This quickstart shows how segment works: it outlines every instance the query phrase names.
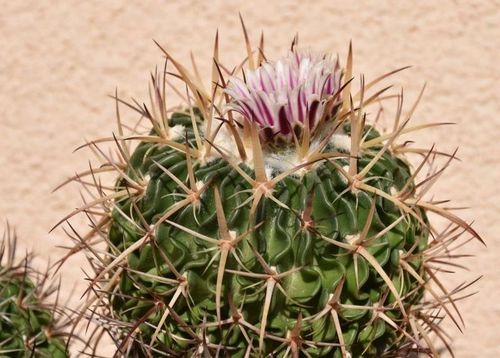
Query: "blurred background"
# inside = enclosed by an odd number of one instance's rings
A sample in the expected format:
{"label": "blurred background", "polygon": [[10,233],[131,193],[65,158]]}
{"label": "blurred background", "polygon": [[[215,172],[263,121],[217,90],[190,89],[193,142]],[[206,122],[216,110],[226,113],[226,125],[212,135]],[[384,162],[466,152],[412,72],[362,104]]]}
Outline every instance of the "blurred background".
{"label": "blurred background", "polygon": [[[108,97],[117,87],[122,98],[147,99],[149,72],[164,64],[162,54],[152,40],[157,41],[182,63],[188,63],[191,50],[204,77],[209,78],[214,34],[219,29],[221,61],[233,67],[246,55],[238,17],[241,11],[255,46],[262,30],[265,34],[266,55],[271,58],[285,54],[294,35],[299,32],[300,45],[316,51],[331,51],[345,58],[349,42],[353,41],[355,70],[370,80],[383,73],[407,65],[413,66],[389,81],[397,87],[404,87],[407,106],[416,98],[422,86],[427,83],[425,95],[415,114],[414,123],[455,122],[455,126],[436,128],[415,134],[412,138],[428,146],[435,143],[440,150],[451,152],[457,147],[460,161],[455,161],[433,189],[437,199],[452,199],[452,206],[471,207],[459,213],[485,238],[488,248],[472,242],[461,252],[476,255],[460,261],[471,270],[445,278],[452,284],[484,276],[471,290],[479,293],[459,304],[467,326],[463,334],[447,323],[457,357],[500,357],[500,272],[498,259],[500,244],[497,235],[500,231],[500,69],[500,2],[479,0],[370,1],[271,1],[267,0],[199,1],[69,1],[37,0],[10,1],[2,0],[0,18],[0,220],[16,226],[21,242],[21,250],[34,249],[41,267],[58,259],[65,251],[56,247],[72,244],[60,228],[48,235],[52,226],[81,203],[78,186],[70,185],[52,193],[55,187],[77,171],[88,168],[89,151],[72,151],[87,139],[110,135],[115,128],[114,101]],[[66,296],[74,290],[73,299],[76,303],[84,287],[83,258],[74,257],[61,273]],[[86,222],[82,218],[73,220],[75,226],[83,230]],[[124,117],[136,118],[134,114],[123,110]],[[169,105],[177,105],[175,97]]]}

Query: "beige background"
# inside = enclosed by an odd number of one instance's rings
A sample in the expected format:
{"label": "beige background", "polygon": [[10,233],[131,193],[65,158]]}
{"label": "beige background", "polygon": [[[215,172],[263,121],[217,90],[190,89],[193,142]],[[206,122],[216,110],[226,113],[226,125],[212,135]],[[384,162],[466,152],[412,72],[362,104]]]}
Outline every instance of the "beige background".
{"label": "beige background", "polygon": [[[480,293],[460,304],[467,326],[463,336],[455,328],[450,330],[458,357],[500,357],[500,281],[499,268],[500,242],[497,235],[500,231],[500,145],[500,72],[498,68],[500,39],[500,2],[483,0],[375,1],[276,1],[264,0],[242,1],[139,1],[131,2],[105,1],[1,0],[0,14],[0,221],[8,220],[17,227],[24,248],[34,248],[39,254],[40,264],[61,254],[55,247],[69,243],[61,229],[48,235],[51,226],[80,203],[76,186],[70,186],[51,195],[51,190],[66,177],[87,166],[88,152],[71,153],[73,149],[87,138],[109,135],[114,128],[113,102],[106,96],[119,86],[122,95],[145,99],[149,71],[162,64],[162,56],[151,40],[156,39],[181,60],[187,61],[191,49],[200,61],[200,71],[208,74],[213,36],[216,29],[220,30],[222,60],[232,64],[244,54],[237,14],[241,10],[255,41],[263,29],[267,39],[267,52],[272,55],[284,53],[294,33],[299,31],[301,44],[315,49],[339,52],[343,59],[350,38],[354,43],[356,69],[370,77],[409,63],[413,68],[400,76],[394,83],[405,87],[407,97],[413,99],[424,82],[429,83],[426,95],[416,114],[416,122],[453,121],[459,125],[430,131],[415,137],[426,144],[437,143],[439,148],[450,151],[459,145],[461,162],[456,161],[434,190],[440,198],[452,198],[455,205],[472,207],[461,213],[467,220],[476,220],[474,225],[488,242],[488,249],[472,243],[468,249],[475,257],[461,260],[472,272],[454,275],[453,282],[485,276],[476,286]],[[62,272],[66,290],[71,292],[72,282],[82,282],[81,260],[75,258]]]}

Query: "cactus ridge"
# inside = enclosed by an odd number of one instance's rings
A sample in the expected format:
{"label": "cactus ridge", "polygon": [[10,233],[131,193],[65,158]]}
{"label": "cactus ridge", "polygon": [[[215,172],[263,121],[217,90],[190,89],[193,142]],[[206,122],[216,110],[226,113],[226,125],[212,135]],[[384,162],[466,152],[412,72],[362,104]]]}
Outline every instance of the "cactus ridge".
{"label": "cactus ridge", "polygon": [[[226,69],[218,63],[218,36],[215,43],[211,93],[201,85],[202,81],[162,49],[187,89],[186,107],[173,110],[166,108],[167,63],[163,72],[152,74],[150,107],[126,102],[115,95],[119,129],[117,135],[88,143],[101,162],[65,182],[76,181],[95,194],[83,206],[66,216],[61,223],[80,213],[85,213],[93,226],[88,234],[72,236],[76,244],[64,259],[83,250],[95,270],[88,301],[79,318],[98,317],[98,329],[108,333],[117,345],[116,356],[347,357],[401,357],[416,351],[439,356],[432,333],[452,352],[445,334],[438,324],[445,314],[460,328],[463,324],[455,302],[464,297],[465,283],[448,292],[436,274],[456,257],[451,253],[466,235],[482,240],[468,224],[438,202],[426,199],[426,194],[455,157],[430,148],[412,147],[410,142],[397,143],[404,134],[444,124],[408,125],[421,95],[408,113],[403,114],[402,94],[387,95],[388,87],[377,90],[379,83],[400,70],[393,71],[366,84],[362,76],[358,91],[352,89],[352,49],[348,55],[339,91],[325,100],[321,128],[313,136],[305,122],[293,129],[293,141],[287,145],[266,139],[257,125],[221,108],[232,99],[224,92]],[[396,118],[391,132],[379,133],[376,126],[383,114],[381,109],[369,122],[368,107],[397,98]],[[119,108],[122,103],[150,122],[152,129],[143,132],[137,124],[131,134],[125,134]],[[262,42],[256,59],[247,40],[249,70],[264,62]],[[445,229],[436,229],[428,217],[431,212],[450,222]],[[114,173],[119,177],[113,186],[102,185],[99,175]],[[114,142],[117,154],[107,154],[100,144]],[[421,161],[413,170],[406,155],[420,155]],[[441,167],[435,166],[440,157],[446,160]],[[103,334],[94,333],[97,345]],[[93,249],[103,243],[107,249]]]}

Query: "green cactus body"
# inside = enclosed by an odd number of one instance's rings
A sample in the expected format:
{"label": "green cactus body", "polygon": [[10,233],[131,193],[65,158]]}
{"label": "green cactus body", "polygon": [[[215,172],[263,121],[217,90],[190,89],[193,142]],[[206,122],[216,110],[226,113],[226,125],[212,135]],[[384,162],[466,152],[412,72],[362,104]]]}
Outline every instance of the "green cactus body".
{"label": "green cactus body", "polygon": [[13,244],[6,251],[4,245],[0,249],[0,259],[5,258],[5,262],[0,262],[0,357],[46,357],[63,358],[67,357],[64,337],[59,328],[58,315],[54,312],[55,306],[45,302],[46,296],[52,289],[45,290],[38,279],[44,276],[34,271],[30,266],[29,257],[16,263],[13,260],[13,252],[8,252],[16,246]]}
{"label": "green cactus body", "polygon": [[[415,278],[400,269],[399,256],[411,253],[416,258],[408,262],[422,275],[419,254],[426,246],[428,233],[419,221],[411,217],[401,220],[400,209],[383,197],[360,191],[354,194],[337,167],[349,164],[346,158],[321,163],[303,175],[288,175],[273,188],[273,195],[281,204],[265,197],[260,200],[255,215],[249,215],[252,205],[250,185],[239,172],[221,157],[204,165],[193,164],[195,180],[207,186],[198,207],[189,204],[173,214],[156,229],[151,239],[127,257],[129,271],[121,277],[119,293],[111,300],[117,315],[126,322],[141,322],[137,340],[150,343],[154,334],[153,349],[179,354],[194,351],[200,343],[193,340],[179,321],[185,322],[193,331],[206,334],[206,342],[234,357],[243,357],[249,346],[248,338],[257,346],[263,338],[261,354],[283,356],[282,342],[267,336],[272,335],[286,341],[296,325],[297,339],[314,343],[305,349],[312,357],[341,356],[338,333],[332,313],[323,310],[336,310],[346,349],[356,356],[378,356],[396,346],[403,337],[372,310],[375,304],[388,308],[386,313],[395,323],[404,318],[384,278],[368,260],[376,260],[403,298],[404,310],[408,310],[422,298],[422,290]],[[141,219],[152,225],[183,199],[182,190],[172,175],[189,187],[187,155],[171,147],[143,142],[132,155],[126,174],[134,179],[149,177],[147,187],[141,197],[127,197],[117,201],[109,236],[117,252],[123,252],[142,238]],[[370,185],[385,193],[401,190],[410,179],[410,172],[407,164],[387,151],[369,171]],[[222,262],[223,247],[190,233],[195,232],[219,242],[225,238],[220,233],[213,188],[219,188],[228,228],[234,238],[244,235],[229,251]],[[224,269],[220,294],[220,315],[223,320],[240,315],[256,330],[234,322],[218,325],[216,302],[217,281],[221,264]],[[190,114],[176,113],[171,120],[172,125],[180,124],[185,127],[188,141],[195,145]],[[358,160],[360,171],[381,150],[378,146],[363,153]],[[181,296],[173,283],[158,281],[154,277],[186,281]],[[342,243],[350,245],[361,235],[365,236],[360,246],[364,251],[342,247]],[[176,317],[163,318],[168,309],[159,309],[158,304],[169,305],[172,300],[171,311]],[[129,184],[121,179],[115,190],[126,190]],[[251,177],[256,175],[248,166],[240,165],[241,169]],[[374,130],[369,130],[368,139],[379,136]],[[326,151],[342,150],[331,143]],[[134,222],[127,219],[122,213],[129,213]],[[259,333],[264,324],[264,338]]]}

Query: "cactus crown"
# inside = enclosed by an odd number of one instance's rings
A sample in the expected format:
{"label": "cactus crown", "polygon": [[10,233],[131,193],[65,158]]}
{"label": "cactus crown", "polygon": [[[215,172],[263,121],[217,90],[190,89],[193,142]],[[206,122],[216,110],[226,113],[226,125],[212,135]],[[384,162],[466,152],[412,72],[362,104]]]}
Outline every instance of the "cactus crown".
{"label": "cactus crown", "polygon": [[[388,95],[389,86],[378,90],[381,81],[403,69],[393,71],[367,83],[361,76],[359,88],[354,91],[351,47],[343,70],[333,58],[297,51],[295,38],[291,52],[282,60],[267,62],[262,37],[256,56],[244,28],[247,52],[246,67],[238,66],[232,72],[220,64],[217,35],[214,48],[211,88],[205,89],[196,69],[192,73],[160,47],[187,89],[184,108],[172,110],[166,107],[167,70],[152,74],[150,106],[125,102],[116,95],[118,134],[88,144],[102,163],[70,179],[97,193],[90,201],[64,218],[62,222],[83,211],[91,220],[92,230],[84,236],[74,235],[77,245],[68,255],[84,250],[96,272],[91,284],[95,295],[86,306],[109,324],[104,327],[117,343],[117,355],[212,356],[246,357],[251,356],[405,356],[413,351],[439,355],[429,335],[432,331],[449,347],[436,319],[436,311],[442,310],[460,327],[462,322],[454,301],[465,286],[448,292],[436,276],[440,265],[455,258],[450,252],[464,232],[480,240],[479,235],[457,215],[424,196],[454,157],[448,154],[442,169],[432,165],[443,154],[434,149],[413,148],[409,142],[397,143],[402,135],[441,124],[409,126],[416,104],[404,115],[402,95]],[[383,115],[381,108],[370,118],[367,108],[397,98],[396,118],[392,130],[382,134],[376,128]],[[138,124],[126,135],[119,110],[120,103],[132,109],[152,125],[144,132]],[[437,214],[451,223],[440,232],[429,221],[427,213]],[[97,175],[110,172],[119,176],[114,186],[103,185]],[[421,155],[422,162],[412,171],[405,155]],[[111,156],[98,145],[104,142],[116,143],[116,156]],[[92,248],[104,242],[106,251]],[[425,292],[432,299],[423,301]]]}

